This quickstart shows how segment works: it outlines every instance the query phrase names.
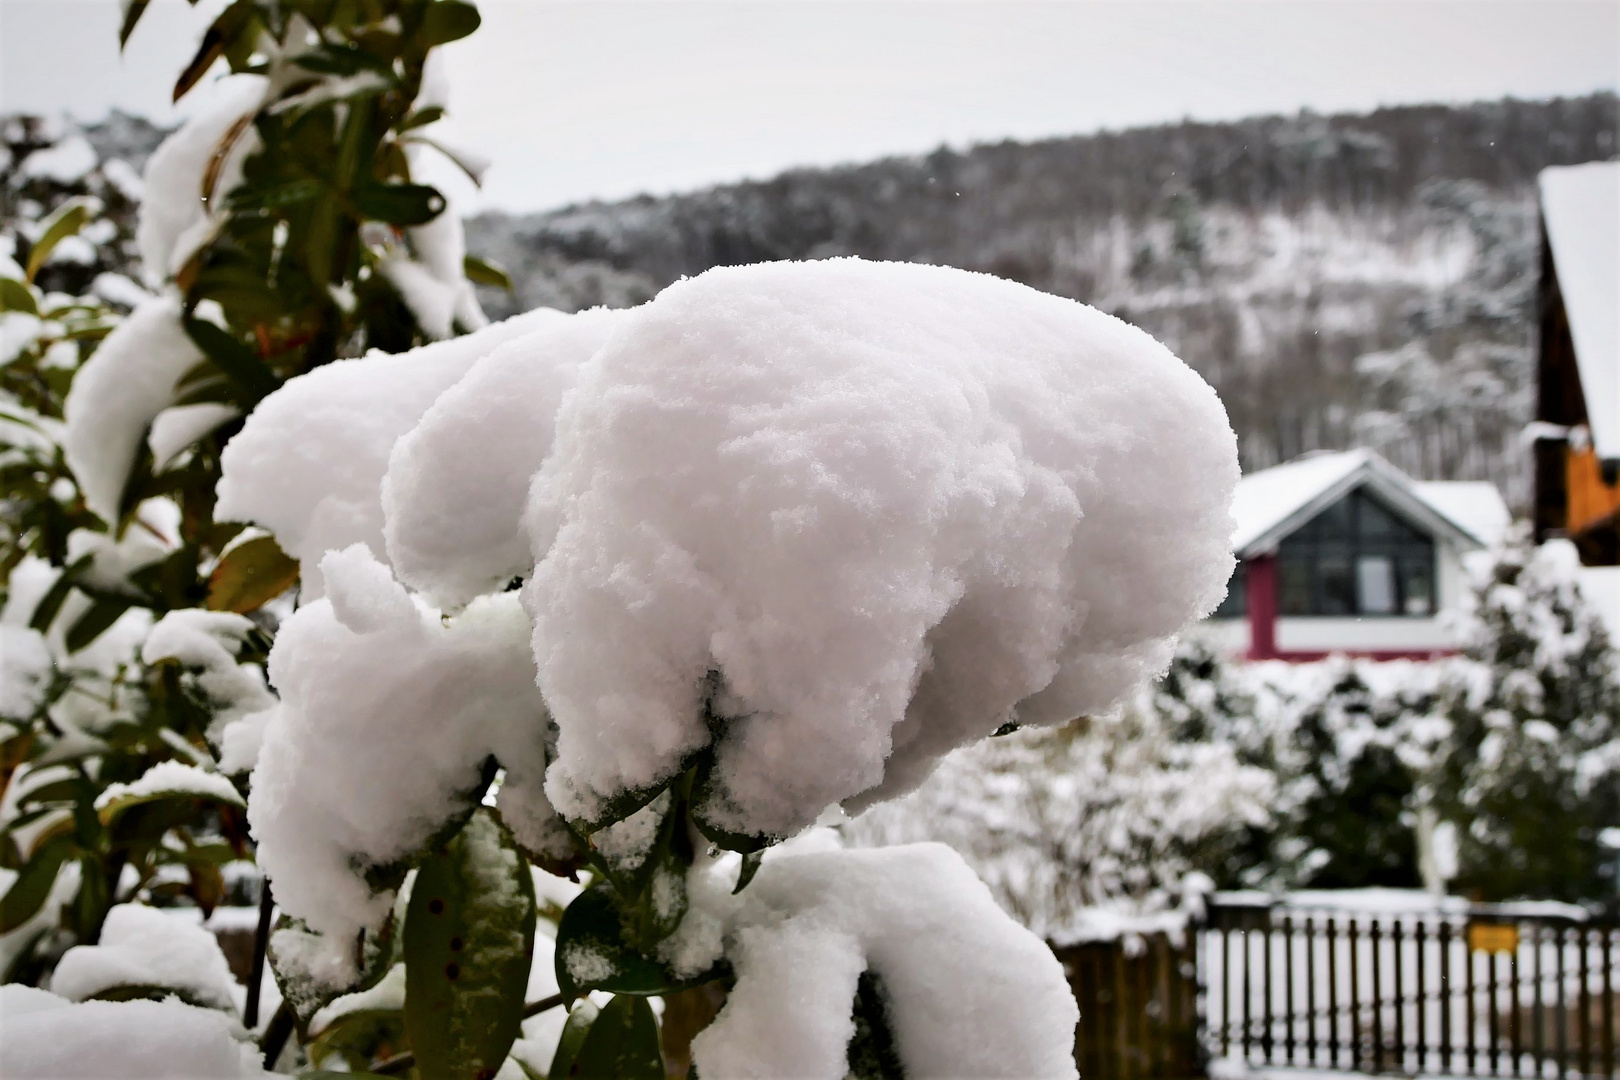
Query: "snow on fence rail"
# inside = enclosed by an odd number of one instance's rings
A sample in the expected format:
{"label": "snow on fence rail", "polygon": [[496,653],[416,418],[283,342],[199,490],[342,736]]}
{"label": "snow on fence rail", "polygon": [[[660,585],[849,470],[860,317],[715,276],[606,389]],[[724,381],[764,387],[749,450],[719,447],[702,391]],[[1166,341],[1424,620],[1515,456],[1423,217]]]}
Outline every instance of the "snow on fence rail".
{"label": "snow on fence rail", "polygon": [[1421,910],[1334,906],[1297,895],[1284,904],[1236,895],[1218,896],[1210,903],[1198,944],[1206,1044],[1211,1052],[1245,1065],[1425,1074],[1572,1078],[1617,1076],[1616,962],[1620,960],[1620,926],[1588,919],[1581,909],[1559,904],[1467,905],[1452,901]]}

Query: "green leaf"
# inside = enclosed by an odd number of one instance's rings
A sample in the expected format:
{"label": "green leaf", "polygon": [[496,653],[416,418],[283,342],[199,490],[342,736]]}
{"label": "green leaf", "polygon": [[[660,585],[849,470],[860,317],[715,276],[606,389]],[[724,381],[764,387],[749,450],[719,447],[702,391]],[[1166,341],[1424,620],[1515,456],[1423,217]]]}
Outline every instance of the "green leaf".
{"label": "green leaf", "polygon": [[406,968],[405,1032],[422,1075],[457,1080],[478,1080],[495,1074],[520,1032],[524,999],[533,951],[536,915],[532,875],[507,829],[486,809],[481,808],[471,816],[460,833],[420,863],[406,917],[403,939]]}
{"label": "green leaf", "polygon": [[122,17],[119,35],[119,46],[122,51],[145,10],[149,4],[149,0],[122,0]]}
{"label": "green leaf", "polygon": [[78,575],[91,564],[94,555],[85,555],[64,569],[36,606],[30,620],[30,627],[42,633],[47,632],[72,588]]}
{"label": "green leaf", "polygon": [[572,1074],[582,1080],[661,1080],[665,1075],[656,1019],[647,1000],[642,997],[618,996],[605,1006],[588,1031],[573,1066]]}
{"label": "green leaf", "polygon": [[145,792],[138,794],[126,794],[113,798],[100,807],[98,811],[101,822],[109,827],[116,818],[135,807],[168,800],[183,800],[214,805],[230,805],[245,810],[246,803],[238,793],[232,797],[185,788],[173,788]]}
{"label": "green leaf", "polygon": [[469,255],[464,258],[464,273],[468,280],[478,284],[501,288],[509,292],[514,291],[514,283],[505,269],[495,262]]}
{"label": "green leaf", "polygon": [[43,222],[41,236],[31,247],[25,271],[27,281],[31,283],[60,241],[78,232],[89,219],[95,206],[93,201],[83,196],[67,200]]}
{"label": "green leaf", "polygon": [[385,184],[367,183],[356,186],[352,194],[355,207],[365,218],[400,226],[411,226],[425,224],[445,209],[445,199],[434,187],[418,184]]}
{"label": "green leaf", "polygon": [[249,408],[280,386],[280,381],[251,348],[223,329],[211,322],[188,316],[183,319],[184,328],[198,348],[212,360],[238,390],[241,404]]}
{"label": "green leaf", "polygon": [[226,8],[205,33],[196,53],[175,84],[172,100],[176,102],[188,92],[227,51],[235,45],[237,36],[249,23],[255,12],[252,0],[237,0]]}
{"label": "green leaf", "polygon": [[132,606],[134,600],[126,598],[105,598],[97,601],[68,628],[64,640],[68,652],[73,653],[85,648],[110,627]]}
{"label": "green leaf", "polygon": [[25,864],[0,901],[0,934],[8,933],[29,920],[39,911],[47,899],[56,880],[58,872],[71,850],[71,839],[63,836],[46,844]]}
{"label": "green leaf", "polygon": [[441,106],[433,105],[414,111],[399,125],[398,130],[401,134],[433,123],[445,116],[445,109]]}
{"label": "green leaf", "polygon": [[324,947],[321,934],[309,929],[302,921],[284,914],[278,918],[268,944],[268,957],[281,995],[301,1024],[307,1024],[316,1012],[337,997],[366,990],[376,985],[387,973],[394,961],[394,919],[391,912],[379,932],[363,931],[360,939],[353,944],[360,976],[349,986],[333,986],[323,981],[316,982],[303,973],[301,968],[281,963],[278,955],[284,948],[300,951]]}
{"label": "green leaf", "polygon": [[573,1075],[573,1067],[590,1027],[599,1015],[599,1009],[587,999],[579,1002],[570,1013],[562,1031],[547,1076],[547,1080],[566,1080]]}
{"label": "green leaf", "polygon": [[14,311],[34,315],[39,315],[37,304],[29,288],[22,282],[9,278],[0,278],[0,311]]}
{"label": "green leaf", "polygon": [[299,577],[299,563],[285,554],[272,537],[266,536],[249,540],[231,549],[221,558],[208,579],[208,595],[206,605],[209,610],[244,613],[255,610],[294,585]]}
{"label": "green leaf", "polygon": [[847,1048],[848,1076],[852,1080],[904,1080],[904,1073],[889,1020],[881,978],[869,970],[860,975],[853,1005],[855,1032]]}
{"label": "green leaf", "polygon": [[648,956],[634,945],[631,932],[611,885],[603,881],[584,891],[571,902],[558,926],[555,956],[556,976],[560,990],[568,996],[580,996],[591,990],[605,990],[616,994],[659,995],[712,980],[720,973],[718,968],[688,979],[679,978],[657,958]]}
{"label": "green leaf", "polygon": [[743,854],[737,882],[734,888],[733,895],[737,894],[744,890],[753,879],[762,863],[764,852],[760,850]]}
{"label": "green leaf", "polygon": [[418,33],[418,39],[423,48],[430,48],[464,38],[477,30],[482,19],[474,6],[461,0],[437,0],[426,7]]}

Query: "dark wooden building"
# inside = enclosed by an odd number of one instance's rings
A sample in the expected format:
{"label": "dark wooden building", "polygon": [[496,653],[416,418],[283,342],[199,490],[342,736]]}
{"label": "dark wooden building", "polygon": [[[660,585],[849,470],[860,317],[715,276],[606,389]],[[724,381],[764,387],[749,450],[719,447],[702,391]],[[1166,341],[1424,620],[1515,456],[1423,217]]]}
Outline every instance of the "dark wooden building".
{"label": "dark wooden building", "polygon": [[1543,242],[1540,300],[1540,342],[1534,516],[1537,541],[1564,536],[1574,542],[1586,566],[1620,566],[1620,161],[1545,169],[1539,180]]}

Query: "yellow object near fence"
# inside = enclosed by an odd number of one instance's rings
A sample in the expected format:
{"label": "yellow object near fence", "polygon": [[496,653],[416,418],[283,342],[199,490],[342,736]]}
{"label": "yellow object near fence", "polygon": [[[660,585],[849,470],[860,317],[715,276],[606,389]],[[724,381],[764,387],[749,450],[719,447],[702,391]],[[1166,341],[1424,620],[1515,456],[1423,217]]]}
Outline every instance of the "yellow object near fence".
{"label": "yellow object near fence", "polygon": [[1469,949],[1474,952],[1495,953],[1504,952],[1511,953],[1516,952],[1519,942],[1518,926],[1511,924],[1480,922],[1471,922],[1468,927],[1467,932]]}

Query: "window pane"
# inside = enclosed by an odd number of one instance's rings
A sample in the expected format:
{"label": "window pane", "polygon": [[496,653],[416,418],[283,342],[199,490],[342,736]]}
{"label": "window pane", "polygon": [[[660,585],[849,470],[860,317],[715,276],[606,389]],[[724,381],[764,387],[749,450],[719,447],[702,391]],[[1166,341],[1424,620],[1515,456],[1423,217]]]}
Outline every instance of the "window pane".
{"label": "window pane", "polygon": [[1356,563],[1359,609],[1362,614],[1379,615],[1395,614],[1396,610],[1396,600],[1394,562],[1387,556],[1361,556]]}
{"label": "window pane", "polygon": [[1322,557],[1317,564],[1319,602],[1316,613],[1326,615],[1352,614],[1354,610],[1354,589],[1351,573],[1351,561],[1345,557]]}
{"label": "window pane", "polygon": [[1432,546],[1420,555],[1414,554],[1401,560],[1401,590],[1404,612],[1409,615],[1430,615],[1433,611],[1433,554]]}
{"label": "window pane", "polygon": [[1313,564],[1311,560],[1298,558],[1279,559],[1278,565],[1280,590],[1279,613],[1285,615],[1307,615],[1313,613],[1312,592]]}

